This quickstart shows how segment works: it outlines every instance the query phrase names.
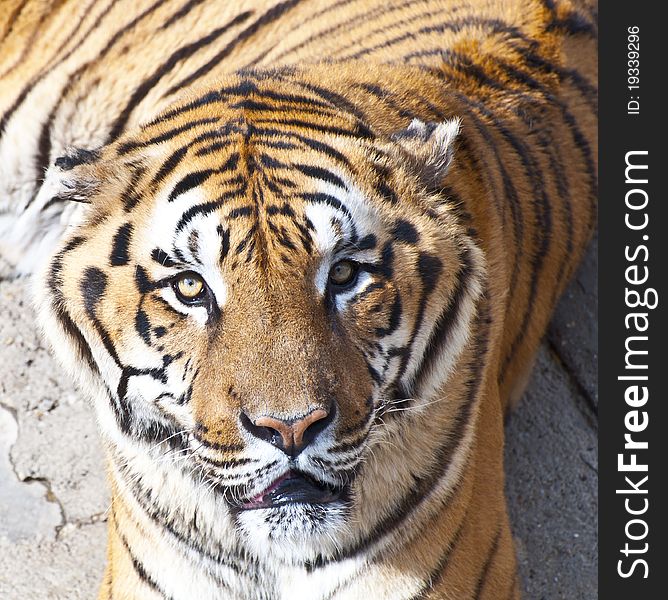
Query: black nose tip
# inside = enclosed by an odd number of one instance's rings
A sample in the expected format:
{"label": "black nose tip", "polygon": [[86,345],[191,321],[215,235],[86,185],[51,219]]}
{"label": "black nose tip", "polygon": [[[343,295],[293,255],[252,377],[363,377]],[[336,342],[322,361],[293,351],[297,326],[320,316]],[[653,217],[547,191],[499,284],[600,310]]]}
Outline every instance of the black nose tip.
{"label": "black nose tip", "polygon": [[334,417],[334,409],[327,410],[320,408],[312,411],[305,415],[288,419],[275,417],[270,415],[263,415],[259,417],[251,418],[243,411],[240,416],[240,420],[243,427],[254,436],[270,443],[292,457],[296,456],[317,438],[320,433],[331,423]]}

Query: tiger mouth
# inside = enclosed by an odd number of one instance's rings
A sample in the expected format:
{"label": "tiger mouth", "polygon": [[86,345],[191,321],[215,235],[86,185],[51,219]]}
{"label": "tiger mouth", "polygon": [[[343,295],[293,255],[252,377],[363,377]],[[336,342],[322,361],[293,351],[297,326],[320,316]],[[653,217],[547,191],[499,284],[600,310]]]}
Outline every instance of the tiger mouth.
{"label": "tiger mouth", "polygon": [[346,499],[347,491],[347,486],[338,487],[319,481],[304,473],[296,471],[288,471],[273,482],[261,492],[251,498],[241,502],[239,506],[239,510],[250,510],[268,508],[274,508],[290,504],[327,504]]}

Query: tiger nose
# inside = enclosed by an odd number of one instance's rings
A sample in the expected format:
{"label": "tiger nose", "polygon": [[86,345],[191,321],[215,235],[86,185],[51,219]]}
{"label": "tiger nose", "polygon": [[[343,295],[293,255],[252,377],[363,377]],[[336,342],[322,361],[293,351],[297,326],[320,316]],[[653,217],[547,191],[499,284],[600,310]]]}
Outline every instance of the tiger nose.
{"label": "tiger nose", "polygon": [[270,443],[290,456],[294,457],[315,440],[319,433],[323,431],[332,420],[335,412],[321,408],[312,411],[303,417],[288,419],[283,419],[265,415],[252,420],[245,413],[241,412],[241,422],[245,429],[254,436]]}

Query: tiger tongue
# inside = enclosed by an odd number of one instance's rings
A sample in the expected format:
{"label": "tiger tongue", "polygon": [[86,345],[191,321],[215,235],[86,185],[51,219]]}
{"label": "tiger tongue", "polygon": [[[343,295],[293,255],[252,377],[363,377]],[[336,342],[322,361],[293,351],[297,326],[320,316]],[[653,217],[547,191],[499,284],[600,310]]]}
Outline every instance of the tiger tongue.
{"label": "tiger tongue", "polygon": [[254,506],[261,505],[265,503],[265,498],[268,502],[270,499],[266,497],[268,497],[272,492],[276,490],[283,481],[289,478],[293,477],[293,472],[288,471],[274,481],[266,488],[246,503],[247,506]]}
{"label": "tiger tongue", "polygon": [[337,499],[340,494],[334,491],[324,484],[320,484],[309,477],[293,471],[288,471],[272,483],[263,491],[242,505],[242,509],[267,508],[292,503],[318,504],[331,502]]}

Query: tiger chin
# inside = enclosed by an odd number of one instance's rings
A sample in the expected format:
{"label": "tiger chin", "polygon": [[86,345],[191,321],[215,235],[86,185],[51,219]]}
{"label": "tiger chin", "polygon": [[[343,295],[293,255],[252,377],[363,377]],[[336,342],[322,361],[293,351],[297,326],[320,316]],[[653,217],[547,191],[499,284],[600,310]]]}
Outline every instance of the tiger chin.
{"label": "tiger chin", "polygon": [[59,360],[94,406],[104,448],[112,499],[108,517],[107,562],[98,598],[120,600],[441,600],[518,600],[521,587],[504,493],[503,419],[522,392],[555,304],[576,268],[596,222],[596,70],[595,9],[590,2],[515,0],[507,2],[239,2],[144,2],[142,11],[114,2],[89,14],[84,6],[53,7],[28,1],[36,23],[32,39],[80,28],[85,44],[74,34],[43,48],[42,70],[17,68],[16,98],[0,91],[0,184],[18,208],[0,214],[0,255],[20,273],[36,272],[33,289],[39,323]]}

